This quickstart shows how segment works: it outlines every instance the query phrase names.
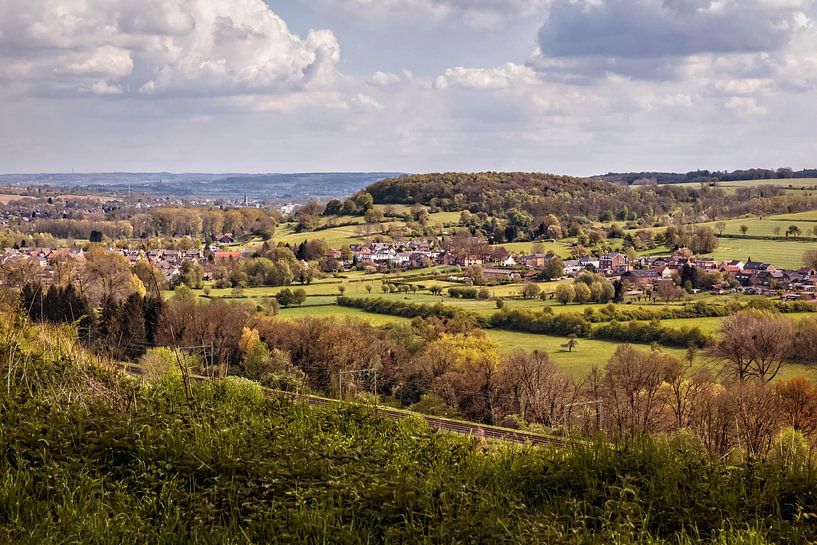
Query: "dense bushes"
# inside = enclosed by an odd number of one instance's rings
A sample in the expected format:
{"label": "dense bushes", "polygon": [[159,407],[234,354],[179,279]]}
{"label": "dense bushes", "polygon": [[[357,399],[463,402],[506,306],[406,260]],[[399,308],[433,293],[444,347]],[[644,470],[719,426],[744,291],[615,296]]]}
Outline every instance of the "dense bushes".
{"label": "dense bushes", "polygon": [[588,337],[632,343],[656,343],[672,346],[687,347],[692,346],[702,348],[710,344],[712,337],[703,333],[698,327],[674,329],[661,326],[658,321],[644,322],[631,321],[625,324],[615,321],[593,329],[589,321],[583,316],[579,314],[564,313],[556,315],[545,313],[536,313],[524,310],[496,312],[490,319],[490,325],[495,328],[532,333],[564,336],[573,334],[582,337]]}
{"label": "dense bushes", "polygon": [[783,313],[800,313],[817,312],[817,305],[807,301],[794,301],[790,302],[772,301],[765,297],[759,297],[746,300],[731,300],[727,302],[714,304],[701,301],[684,305],[658,306],[649,307],[622,305],[609,305],[599,310],[587,308],[583,311],[584,318],[593,323],[615,321],[640,321],[724,317],[732,315],[743,310],[752,308],[774,310]]}
{"label": "dense bushes", "polygon": [[479,292],[478,288],[472,287],[449,287],[447,291],[451,298],[470,299],[477,299],[479,295]]}
{"label": "dense bushes", "polygon": [[362,309],[368,312],[406,317],[410,318],[419,317],[424,318],[434,316],[442,318],[455,318],[464,319],[480,326],[486,325],[485,319],[475,314],[438,303],[434,304],[420,304],[403,301],[395,301],[378,298],[366,298],[338,297],[337,301],[338,305]]}
{"label": "dense bushes", "polygon": [[565,313],[556,315],[544,313],[537,313],[526,310],[503,310],[492,315],[489,321],[490,326],[500,329],[542,334],[559,335],[567,335],[574,334],[581,337],[589,336],[591,332],[590,323],[578,314]]}
{"label": "dense bushes", "polygon": [[627,323],[614,321],[593,329],[594,338],[631,343],[656,343],[669,346],[703,348],[712,343],[712,336],[703,333],[698,327],[684,327],[675,329],[662,326],[659,321],[643,322],[631,321]]}
{"label": "dense bushes", "polygon": [[561,219],[590,218],[608,222],[614,217],[624,220],[643,219],[647,225],[660,216],[677,214],[682,210],[688,220],[710,214],[714,210],[724,217],[738,217],[746,213],[764,215],[810,210],[817,208],[817,198],[811,195],[788,195],[781,189],[739,188],[739,199],[717,188],[688,187],[676,185],[664,185],[643,187],[612,184],[599,179],[585,179],[538,173],[511,173],[484,172],[480,173],[441,173],[407,176],[379,181],[366,189],[378,204],[421,204],[452,211],[484,212],[494,216],[503,216],[514,208],[533,217],[552,214]]}
{"label": "dense bushes", "polygon": [[[573,335],[625,342],[649,343],[654,342],[671,346],[688,347],[704,347],[711,343],[711,336],[704,334],[698,327],[673,329],[662,326],[657,321],[652,311],[645,311],[639,315],[639,309],[626,309],[622,312],[612,305],[600,312],[570,313],[555,314],[521,309],[511,310],[503,309],[495,313],[487,320],[478,315],[438,303],[432,305],[380,299],[339,297],[338,305],[359,308],[368,312],[409,317],[465,318],[478,326],[531,333],[566,336]],[[591,323],[604,320],[612,323],[593,329]],[[622,316],[628,316],[629,324],[623,325],[615,320]],[[637,322],[635,316],[641,316],[650,322]]]}

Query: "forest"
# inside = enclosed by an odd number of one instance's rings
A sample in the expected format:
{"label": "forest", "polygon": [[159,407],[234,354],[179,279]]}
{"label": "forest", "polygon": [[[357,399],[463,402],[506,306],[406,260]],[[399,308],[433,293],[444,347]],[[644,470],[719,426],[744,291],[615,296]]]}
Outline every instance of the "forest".
{"label": "forest", "polygon": [[521,211],[532,219],[552,214],[563,221],[631,221],[639,219],[649,226],[659,217],[665,215],[694,222],[736,217],[747,214],[787,213],[817,208],[817,197],[809,195],[788,195],[779,187],[738,188],[738,199],[717,188],[702,186],[689,187],[676,185],[628,186],[599,180],[546,174],[485,172],[472,174],[448,173],[405,176],[380,181],[365,188],[377,204],[422,204],[448,211],[482,212],[496,216],[510,216],[513,210]]}

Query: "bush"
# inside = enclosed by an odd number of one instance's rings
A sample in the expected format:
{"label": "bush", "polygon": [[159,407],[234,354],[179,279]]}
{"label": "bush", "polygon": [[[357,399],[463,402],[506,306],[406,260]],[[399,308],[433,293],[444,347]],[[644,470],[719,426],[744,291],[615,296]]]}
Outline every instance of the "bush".
{"label": "bush", "polygon": [[452,298],[469,299],[475,299],[479,296],[479,291],[477,288],[469,287],[449,287],[448,290],[449,296]]}
{"label": "bush", "polygon": [[491,326],[500,329],[533,333],[566,336],[572,334],[582,337],[588,337],[591,332],[591,326],[581,315],[568,313],[556,315],[544,313],[536,313],[526,310],[503,310],[492,315],[489,322]]}
{"label": "bush", "polygon": [[221,396],[224,401],[238,405],[236,406],[253,405],[258,404],[264,397],[264,393],[260,384],[249,379],[242,377],[229,376],[217,382],[217,394]]}
{"label": "bush", "polygon": [[143,371],[143,375],[149,382],[159,382],[168,379],[180,379],[182,376],[182,368],[189,374],[195,372],[200,366],[201,361],[199,357],[179,351],[178,353],[171,348],[163,347],[159,347],[148,350],[140,359],[139,363]]}
{"label": "bush", "polygon": [[633,321],[626,323],[615,321],[597,328],[593,332],[594,338],[632,343],[656,343],[664,345],[687,348],[688,347],[703,348],[711,344],[713,339],[710,335],[705,334],[697,327],[673,329],[662,326],[656,319],[650,322],[639,322]]}
{"label": "bush", "polygon": [[457,318],[481,327],[486,325],[487,321],[480,316],[473,313],[443,305],[442,303],[430,304],[421,304],[404,301],[393,301],[380,298],[363,298],[339,297],[337,301],[338,305],[348,307],[359,308],[368,312],[400,316],[409,318],[420,317],[425,318],[433,316],[452,319]]}

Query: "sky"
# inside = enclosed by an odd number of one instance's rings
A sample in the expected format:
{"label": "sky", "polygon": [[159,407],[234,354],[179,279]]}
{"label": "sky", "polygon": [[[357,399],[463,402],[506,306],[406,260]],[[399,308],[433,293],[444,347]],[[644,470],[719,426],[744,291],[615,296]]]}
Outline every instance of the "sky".
{"label": "sky", "polygon": [[138,0],[0,0],[0,172],[89,172],[112,171],[233,172],[395,171],[408,172],[511,170],[586,175],[615,171],[726,169],[765,167],[817,168],[817,0]]}

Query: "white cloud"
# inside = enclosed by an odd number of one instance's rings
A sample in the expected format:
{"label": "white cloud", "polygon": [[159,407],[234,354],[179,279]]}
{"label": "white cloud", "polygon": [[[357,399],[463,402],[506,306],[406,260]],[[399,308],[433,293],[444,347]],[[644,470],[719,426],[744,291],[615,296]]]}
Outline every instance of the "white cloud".
{"label": "white cloud", "polygon": [[508,63],[497,68],[467,68],[461,67],[449,68],[435,80],[435,87],[442,89],[453,86],[479,90],[498,90],[535,84],[537,80],[535,71],[526,66]]}
{"label": "white cloud", "polygon": [[186,96],[219,96],[294,93],[331,87],[337,78],[336,66],[340,59],[340,49],[333,32],[313,29],[304,39],[294,35],[283,21],[261,0],[154,0],[135,2],[131,0],[6,0],[0,14],[0,77],[31,94],[80,94],[84,92]]}
{"label": "white cloud", "polygon": [[[261,0],[0,0],[0,119],[16,130],[0,132],[0,161],[6,169],[87,169],[259,170],[546,170],[583,174],[609,170],[685,168],[736,168],[776,162],[809,167],[817,152],[812,121],[817,114],[817,44],[812,0],[551,0],[503,0],[319,0],[293,3],[291,14],[303,9],[300,25],[330,1],[373,23],[371,28],[343,27],[353,53],[341,62],[338,41],[330,30],[295,33]],[[415,51],[401,38],[384,46],[383,41],[398,31],[410,37],[418,25],[446,25],[446,32],[424,32],[424,47]],[[524,63],[537,35],[518,35],[524,21],[503,28],[502,24],[525,15],[543,23],[538,39],[541,51]],[[321,14],[332,28],[349,20],[330,9]],[[452,27],[463,23],[492,32]],[[431,60],[439,47],[452,47]],[[749,29],[735,27],[733,16]]]}
{"label": "white cloud", "polygon": [[511,20],[534,15],[545,9],[551,0],[324,0],[354,14],[369,18],[398,20],[406,16],[426,22],[462,22],[471,27],[481,29],[489,29],[496,28]]}
{"label": "white cloud", "polygon": [[408,70],[404,70],[400,73],[389,73],[381,71],[377,71],[371,75],[367,81],[369,85],[383,88],[407,82],[413,79],[414,77],[413,73]]}
{"label": "white cloud", "polygon": [[750,97],[729,97],[723,105],[728,109],[739,113],[751,115],[761,115],[767,113],[767,109],[758,103],[757,99]]}

